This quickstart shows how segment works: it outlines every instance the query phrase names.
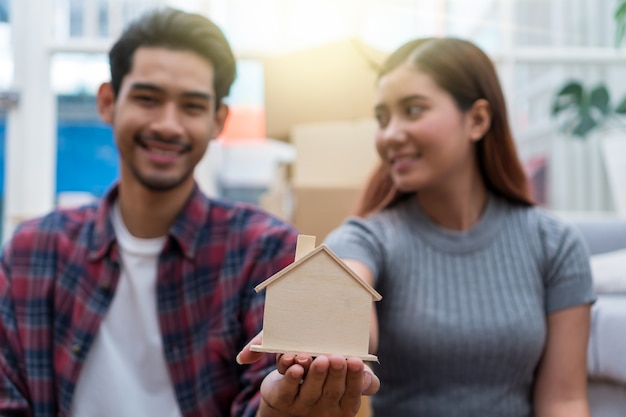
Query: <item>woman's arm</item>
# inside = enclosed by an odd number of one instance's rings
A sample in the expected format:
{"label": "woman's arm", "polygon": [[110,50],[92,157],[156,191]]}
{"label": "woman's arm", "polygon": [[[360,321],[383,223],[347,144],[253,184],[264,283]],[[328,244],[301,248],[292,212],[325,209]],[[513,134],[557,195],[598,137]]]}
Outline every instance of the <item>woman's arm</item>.
{"label": "woman's arm", "polygon": [[590,304],[585,304],[557,311],[548,315],[547,322],[547,343],[538,369],[534,392],[535,417],[590,417],[587,393],[587,368],[586,364],[587,350],[590,328]]}

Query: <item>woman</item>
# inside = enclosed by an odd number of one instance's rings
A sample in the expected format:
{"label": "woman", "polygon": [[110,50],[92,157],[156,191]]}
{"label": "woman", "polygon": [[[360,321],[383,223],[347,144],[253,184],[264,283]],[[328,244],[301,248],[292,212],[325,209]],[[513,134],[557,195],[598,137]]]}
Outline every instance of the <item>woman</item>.
{"label": "woman", "polygon": [[417,39],[400,47],[384,64],[377,83],[375,110],[378,126],[375,143],[382,163],[367,186],[357,215],[332,233],[325,242],[357,272],[383,295],[373,318],[371,347],[381,361],[376,370],[382,387],[371,403],[375,416],[568,416],[589,416],[586,394],[586,350],[590,321],[590,304],[594,301],[587,252],[579,236],[570,227],[535,206],[511,136],[503,94],[493,64],[483,52],[468,41],[449,39]]}

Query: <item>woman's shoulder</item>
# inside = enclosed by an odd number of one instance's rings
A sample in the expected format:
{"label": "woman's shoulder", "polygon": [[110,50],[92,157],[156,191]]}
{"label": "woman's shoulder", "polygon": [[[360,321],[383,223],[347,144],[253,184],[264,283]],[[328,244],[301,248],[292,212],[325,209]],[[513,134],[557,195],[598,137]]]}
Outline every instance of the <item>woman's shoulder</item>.
{"label": "woman's shoulder", "polygon": [[335,245],[340,242],[353,241],[367,241],[376,246],[384,246],[390,241],[389,236],[397,236],[398,232],[407,229],[405,221],[399,213],[397,207],[383,210],[364,217],[353,215],[347,218],[326,237],[326,242],[330,244]]}
{"label": "woman's shoulder", "polygon": [[522,235],[526,234],[527,238],[536,238],[546,250],[556,250],[564,245],[569,244],[576,243],[582,240],[580,234],[574,225],[564,219],[556,213],[547,208],[539,206],[524,206],[507,203],[508,207],[507,211],[510,223],[520,229],[516,231]]}
{"label": "woman's shoulder", "polygon": [[406,229],[407,222],[410,221],[411,216],[407,214],[406,203],[402,202],[391,207],[372,214],[366,217],[350,216],[344,223],[344,225],[350,225],[353,227],[359,227],[364,229],[376,231],[377,233],[381,233],[385,231],[393,231],[398,229],[402,230]]}

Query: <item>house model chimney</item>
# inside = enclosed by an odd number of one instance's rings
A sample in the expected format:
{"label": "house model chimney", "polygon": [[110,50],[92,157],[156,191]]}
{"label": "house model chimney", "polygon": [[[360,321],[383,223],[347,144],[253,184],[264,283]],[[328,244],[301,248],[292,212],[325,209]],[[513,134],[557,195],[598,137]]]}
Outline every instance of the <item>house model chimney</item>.
{"label": "house model chimney", "polygon": [[316,238],[315,236],[299,234],[297,238],[297,242],[295,258],[295,262],[296,262],[309,253],[315,248],[315,244]]}

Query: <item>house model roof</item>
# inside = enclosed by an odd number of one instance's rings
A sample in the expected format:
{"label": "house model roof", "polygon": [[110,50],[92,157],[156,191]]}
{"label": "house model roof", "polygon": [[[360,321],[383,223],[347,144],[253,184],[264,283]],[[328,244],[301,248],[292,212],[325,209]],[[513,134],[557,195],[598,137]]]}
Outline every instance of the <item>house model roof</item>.
{"label": "house model roof", "polygon": [[260,284],[255,287],[255,292],[260,292],[269,285],[283,277],[302,264],[307,262],[310,259],[314,257],[321,252],[324,252],[328,255],[356,281],[367,290],[375,301],[379,301],[382,297],[374,288],[357,275],[332,251],[326,245],[322,244],[297,260],[287,267],[270,277]]}
{"label": "house model roof", "polygon": [[315,246],[315,236],[299,235],[294,262],[255,287],[257,293],[266,288],[262,345],[251,345],[251,351],[271,353],[283,353],[288,352],[307,353],[313,356],[336,353],[342,354],[347,357],[354,356],[370,361],[377,361],[377,357],[369,352],[370,324],[372,309],[372,301],[377,301],[382,298],[379,293],[355,273],[325,245]]}

